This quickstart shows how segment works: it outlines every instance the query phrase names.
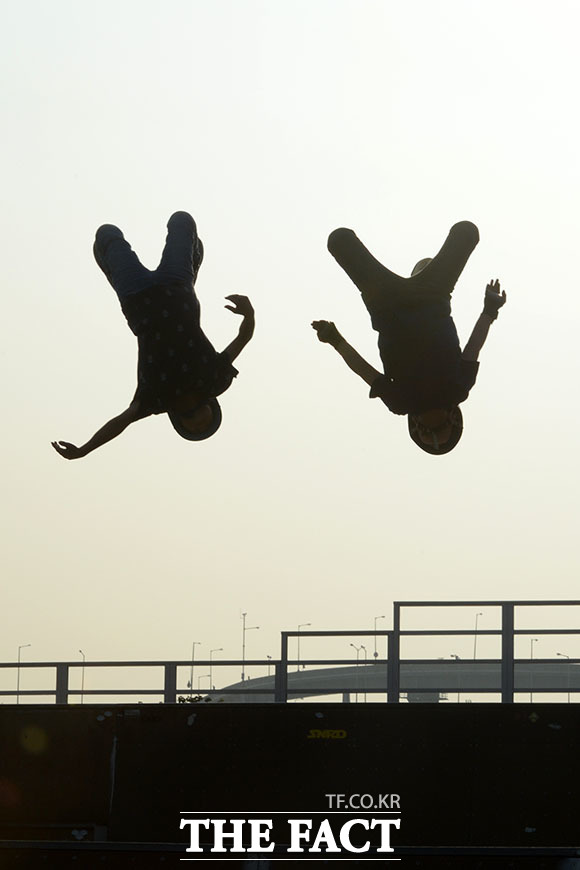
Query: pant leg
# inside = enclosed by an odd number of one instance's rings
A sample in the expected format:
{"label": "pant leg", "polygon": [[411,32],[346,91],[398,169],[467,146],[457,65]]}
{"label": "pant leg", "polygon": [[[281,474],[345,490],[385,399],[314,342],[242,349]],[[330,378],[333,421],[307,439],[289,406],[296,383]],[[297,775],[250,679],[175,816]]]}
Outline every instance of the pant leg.
{"label": "pant leg", "polygon": [[410,283],[416,284],[417,288],[433,291],[438,295],[450,295],[471,254],[479,241],[479,233],[477,227],[469,221],[464,221],[456,224],[452,227],[445,242],[438,253],[422,272],[410,279]]}
{"label": "pant leg", "polygon": [[93,249],[96,262],[102,270],[120,298],[130,295],[143,289],[150,280],[151,272],[143,266],[118,227],[111,225],[103,225],[97,230]]}
{"label": "pant leg", "polygon": [[159,280],[178,280],[195,281],[197,273],[203,259],[203,246],[197,235],[197,229],[194,219],[186,212],[181,211],[173,214],[168,221],[166,242],[156,274]]}
{"label": "pant leg", "polygon": [[351,229],[341,228],[331,232],[328,241],[328,250],[348,275],[360,291],[364,302],[372,317],[374,313],[391,305],[394,297],[399,295],[405,283],[405,279],[392,272],[380,263],[368,250]]}

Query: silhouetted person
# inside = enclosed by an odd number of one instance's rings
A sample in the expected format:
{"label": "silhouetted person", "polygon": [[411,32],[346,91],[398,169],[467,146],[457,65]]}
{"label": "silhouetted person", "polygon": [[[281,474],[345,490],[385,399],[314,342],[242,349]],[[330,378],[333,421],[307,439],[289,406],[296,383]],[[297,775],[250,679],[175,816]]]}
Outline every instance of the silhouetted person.
{"label": "silhouetted person", "polygon": [[150,415],[166,412],[179,435],[194,442],[214,435],[221,422],[221,410],[216,398],[228,389],[237,373],[232,363],[252,337],[254,329],[254,312],[248,297],[236,294],[225,297],[233,304],[224,306],[243,317],[238,336],[219,354],[202,331],[200,324],[200,306],[193,287],[203,258],[203,248],[193,219],[187,212],[175,212],[168,221],[166,242],[159,266],[152,272],[142,265],[119,229],[112,225],[101,226],[97,231],[94,246],[95,259],[116,292],[129,326],[138,339],[138,387],[127,409],[109,421],[82,447],[64,441],[52,442],[53,447],[66,459],[83,457],[120,434],[132,423]]}
{"label": "silhouetted person", "polygon": [[479,239],[478,228],[466,220],[454,225],[440,251],[434,258],[425,258],[417,263],[409,278],[398,276],[378,262],[350,229],[341,228],[331,232],[327,248],[358,288],[371,317],[372,326],[379,333],[378,346],[384,369],[383,375],[364,360],[342,336],[332,322],[315,320],[312,324],[320,341],[332,344],[351,369],[371,386],[370,397],[380,397],[392,413],[408,415],[409,436],[427,453],[440,454],[450,452],[460,439],[463,426],[462,415],[458,405],[466,399],[476,379],[479,364],[477,358],[499,309],[506,301],[505,291],[501,294],[499,280],[491,281],[486,287],[483,310],[462,353],[451,313],[451,295],[456,282]]}

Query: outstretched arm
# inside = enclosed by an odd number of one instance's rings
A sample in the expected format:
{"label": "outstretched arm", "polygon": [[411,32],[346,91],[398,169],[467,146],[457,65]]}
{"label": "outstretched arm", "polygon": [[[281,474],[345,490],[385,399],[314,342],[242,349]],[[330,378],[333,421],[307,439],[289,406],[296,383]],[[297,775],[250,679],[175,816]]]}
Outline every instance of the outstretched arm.
{"label": "outstretched arm", "polygon": [[227,309],[244,317],[237,337],[224,349],[232,363],[235,360],[253,336],[255,324],[254,311],[250,301],[248,297],[236,294],[232,294],[224,298],[231,301],[234,305],[225,305]]}
{"label": "outstretched arm", "polygon": [[358,353],[343,337],[337,329],[334,323],[326,321],[314,321],[311,325],[317,333],[318,338],[321,342],[331,344],[344,360],[350,369],[365,381],[370,387],[378,377],[382,374],[362,358]]}
{"label": "outstretched arm", "polygon": [[500,292],[500,284],[497,279],[490,281],[486,288],[484,304],[484,309],[477,321],[470,337],[463,351],[462,356],[465,361],[476,362],[488,335],[489,329],[493,321],[497,318],[499,309],[506,303],[506,291]]}
{"label": "outstretched arm", "polygon": [[139,407],[139,400],[135,400],[124,412],[108,421],[105,425],[98,430],[87,443],[80,447],[65,441],[51,442],[55,450],[62,456],[67,459],[75,459],[83,457],[94,450],[118,436],[133,422],[138,419]]}

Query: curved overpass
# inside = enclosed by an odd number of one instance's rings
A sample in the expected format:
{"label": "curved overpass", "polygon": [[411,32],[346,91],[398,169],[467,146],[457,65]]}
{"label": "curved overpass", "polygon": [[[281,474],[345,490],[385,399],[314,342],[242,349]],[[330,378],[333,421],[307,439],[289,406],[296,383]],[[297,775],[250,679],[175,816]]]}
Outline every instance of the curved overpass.
{"label": "curved overpass", "polygon": [[[501,662],[437,661],[427,663],[402,663],[400,669],[400,691],[407,694],[409,701],[438,701],[441,693],[474,692],[499,693],[501,684]],[[339,694],[344,696],[378,690],[387,693],[387,665],[383,663],[370,663],[351,666],[306,669],[288,672],[288,697],[294,699]],[[515,692],[580,692],[580,666],[563,662],[546,663],[536,662],[514,664]],[[211,693],[212,700],[233,703],[271,703],[274,697],[274,675],[244,680]]]}

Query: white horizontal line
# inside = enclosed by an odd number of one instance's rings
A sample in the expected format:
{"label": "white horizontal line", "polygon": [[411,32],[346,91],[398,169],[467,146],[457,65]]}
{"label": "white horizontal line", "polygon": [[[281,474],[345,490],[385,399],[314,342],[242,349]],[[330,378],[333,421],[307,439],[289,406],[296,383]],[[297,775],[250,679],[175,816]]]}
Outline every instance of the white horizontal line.
{"label": "white horizontal line", "polygon": [[248,816],[259,815],[263,816],[280,814],[287,815],[314,815],[318,814],[327,815],[335,815],[339,814],[352,815],[356,814],[361,815],[390,814],[402,815],[401,810],[393,811],[387,811],[378,809],[374,810],[367,810],[353,809],[352,811],[344,810],[333,810],[330,809],[322,811],[254,811],[243,810],[221,811],[180,811],[180,814],[213,816],[216,815],[246,815]]}

